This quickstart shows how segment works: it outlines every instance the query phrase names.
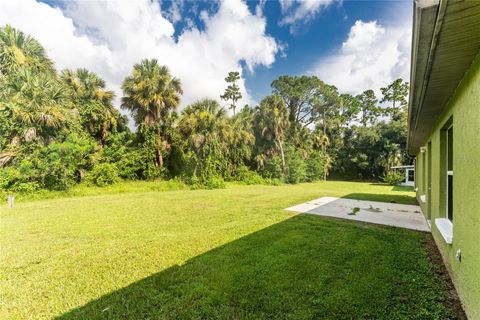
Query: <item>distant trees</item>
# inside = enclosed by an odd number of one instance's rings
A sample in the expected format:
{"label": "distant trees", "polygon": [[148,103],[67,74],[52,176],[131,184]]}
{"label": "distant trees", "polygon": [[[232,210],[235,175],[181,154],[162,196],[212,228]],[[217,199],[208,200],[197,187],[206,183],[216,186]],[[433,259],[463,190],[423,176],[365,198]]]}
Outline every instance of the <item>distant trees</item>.
{"label": "distant trees", "polygon": [[340,101],[337,89],[333,86],[327,84],[314,76],[281,76],[273,81],[271,85],[274,93],[281,97],[287,106],[289,113],[289,119],[295,129],[308,126],[315,123],[320,119],[325,122],[329,109],[338,105]]}
{"label": "distant trees", "polygon": [[[106,90],[103,80],[85,70],[76,72],[68,71],[63,72],[64,77],[58,75],[42,46],[33,38],[14,28],[7,26],[0,29],[0,168],[0,188],[26,192],[41,188],[56,189],[63,189],[83,180],[87,171],[91,170],[94,165],[94,156],[99,150],[94,138],[105,141],[114,124],[120,120],[120,114],[112,105],[113,94]],[[88,113],[84,112],[93,106],[102,106]],[[106,109],[111,115],[105,117]],[[71,81],[67,81],[67,74]]]}
{"label": "distant trees", "polygon": [[378,105],[378,101],[373,90],[370,89],[365,91],[362,93],[356,96],[356,98],[359,102],[361,113],[360,123],[365,127],[368,125],[373,125],[377,122],[378,118],[381,114],[381,110]]}
{"label": "distant trees", "polygon": [[84,69],[78,69],[74,71],[66,69],[62,71],[60,77],[67,87],[71,90],[70,94],[72,98],[75,112],[79,113],[81,123],[87,132],[98,140],[103,145],[111,132],[116,130],[117,124],[117,120],[120,116],[119,112],[113,105],[114,94],[113,91],[106,90],[106,85],[104,80],[94,73]]}
{"label": "distant trees", "polygon": [[282,99],[277,95],[270,95],[262,100],[257,110],[257,118],[256,124],[263,138],[274,143],[275,149],[279,151],[280,153],[282,164],[282,170],[285,175],[287,170],[286,165],[284,147],[284,143],[287,131],[290,125],[288,117],[288,111]]}
{"label": "distant trees", "polygon": [[[380,106],[373,90],[367,90],[355,97],[343,95],[344,106],[349,106],[350,124],[339,131],[337,135],[336,144],[329,151],[334,156],[333,175],[338,177],[360,179],[376,179],[395,165],[406,164],[410,161],[406,152],[407,119],[406,100],[408,93],[408,84],[399,78],[381,90],[383,96],[381,101],[384,105]],[[385,105],[388,102],[392,102],[393,106]]]}
{"label": "distant trees", "polygon": [[183,111],[179,120],[178,126],[178,130],[182,138],[182,147],[188,171],[187,175],[191,177],[197,177],[203,182],[208,180],[213,177],[221,176],[221,165],[224,161],[223,157],[228,148],[228,139],[230,128],[228,124],[225,110],[214,100],[205,99],[186,107]]}
{"label": "distant trees", "polygon": [[401,120],[402,115],[406,115],[408,103],[407,100],[409,89],[409,84],[403,81],[403,79],[397,79],[386,87],[380,88],[383,96],[381,103],[390,102],[393,104],[385,109],[387,115],[388,115],[394,120]]}
{"label": "distant trees", "polygon": [[224,186],[224,181],[242,181],[246,183],[294,183],[324,179],[329,175],[339,178],[360,179],[378,179],[394,165],[409,162],[405,152],[408,84],[399,78],[382,89],[380,103],[373,90],[367,90],[355,96],[338,92],[337,88],[313,76],[282,76],[272,82],[272,92],[256,106],[235,110],[242,95],[236,81],[240,80],[239,72],[230,72],[226,79],[228,86],[222,97],[233,111],[233,117],[215,100],[205,99],[194,102],[178,112],[183,89],[180,81],[155,59],[146,59],[135,65],[122,84],[121,108],[131,113],[136,127],[134,133],[127,127],[127,119],[114,107],[114,93],[107,88],[104,80],[93,72],[83,69],[56,71],[37,40],[8,26],[0,29],[0,189],[25,192],[41,189],[64,189],[81,182],[105,185],[124,179],[180,178],[195,187],[215,188]]}
{"label": "distant trees", "polygon": [[228,86],[225,91],[224,94],[220,96],[221,98],[222,99],[226,101],[230,101],[230,108],[233,109],[233,113],[235,116],[236,105],[237,101],[241,99],[242,97],[239,86],[236,83],[240,78],[239,72],[229,72],[228,76],[224,79],[228,84]]}
{"label": "distant trees", "polygon": [[216,100],[205,99],[187,106],[181,113],[178,124],[178,131],[181,137],[181,144],[185,162],[184,174],[188,176],[187,178],[203,184],[208,184],[211,179],[228,179],[234,177],[238,169],[250,156],[254,141],[254,137],[248,124],[244,125],[236,118],[229,118],[224,110]]}
{"label": "distant trees", "polygon": [[123,94],[121,108],[130,111],[140,132],[146,136],[154,134],[155,158],[156,166],[163,167],[163,153],[168,145],[164,135],[164,126],[171,113],[180,105],[180,98],[183,91],[180,80],[172,76],[166,66],[160,66],[156,59],[146,60],[134,65],[131,76],[127,77],[122,84]]}

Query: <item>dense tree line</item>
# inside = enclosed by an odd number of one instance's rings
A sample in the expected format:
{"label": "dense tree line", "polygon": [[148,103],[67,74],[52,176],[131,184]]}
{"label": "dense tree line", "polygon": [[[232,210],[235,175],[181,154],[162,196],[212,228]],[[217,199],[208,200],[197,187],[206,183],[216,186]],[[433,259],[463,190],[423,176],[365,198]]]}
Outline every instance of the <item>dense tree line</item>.
{"label": "dense tree line", "polygon": [[237,103],[241,97],[238,85],[239,74],[231,71],[226,79],[226,91],[221,97],[233,111],[233,117],[216,100],[202,99],[178,111],[183,92],[182,83],[155,59],[146,59],[135,65],[131,73],[122,83],[121,108],[131,114],[136,130],[129,129],[127,116],[121,114],[114,106],[115,95],[98,75],[84,69],[56,71],[44,49],[35,39],[7,25],[0,29],[0,189],[28,192],[38,189],[64,189],[81,182],[105,185],[120,180],[178,178],[194,186],[221,187],[225,181],[243,181],[247,183],[276,182],[294,183],[324,179],[330,174],[340,178],[377,179],[394,165],[405,162],[406,112],[408,85],[399,79],[382,89],[382,98],[379,102],[373,90],[368,90],[357,96],[339,93],[337,89],[314,76],[282,76],[272,82],[272,93],[260,101],[257,106],[238,108]]}

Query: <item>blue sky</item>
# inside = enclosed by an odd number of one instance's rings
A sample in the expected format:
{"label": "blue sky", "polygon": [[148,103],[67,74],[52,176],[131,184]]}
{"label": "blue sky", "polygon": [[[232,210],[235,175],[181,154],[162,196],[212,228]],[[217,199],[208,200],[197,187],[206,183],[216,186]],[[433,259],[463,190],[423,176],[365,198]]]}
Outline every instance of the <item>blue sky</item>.
{"label": "blue sky", "polygon": [[[272,80],[284,74],[298,75],[308,73],[311,68],[319,59],[334,53],[346,39],[351,28],[357,20],[368,21],[377,21],[381,24],[388,24],[391,19],[396,20],[395,13],[402,12],[402,18],[411,19],[408,13],[412,12],[412,1],[375,1],[353,0],[338,3],[327,8],[308,23],[302,26],[300,32],[292,34],[287,26],[279,26],[277,17],[281,16],[280,4],[275,1],[267,1],[264,12],[268,21],[267,32],[288,45],[286,52],[286,57],[277,59],[271,68],[259,67],[254,74],[247,74],[247,87],[256,99],[259,99],[270,91],[270,84]],[[254,7],[252,0],[248,6]]]}
{"label": "blue sky", "polygon": [[316,75],[326,82],[336,85],[343,92],[357,93],[370,88],[377,90],[398,77],[408,78],[410,53],[412,1],[281,0],[255,1],[230,0],[222,1],[162,1],[140,0],[80,1],[0,0],[0,24],[10,24],[36,37],[45,47],[59,69],[85,67],[104,77],[111,88],[121,97],[120,85],[123,79],[131,70],[133,64],[145,58],[156,58],[182,80],[185,91],[182,106],[204,97],[218,98],[225,86],[223,79],[230,70],[238,70],[243,74],[240,85],[244,94],[242,103],[255,104],[270,92],[270,83],[279,76],[285,74],[297,75],[306,74]]}

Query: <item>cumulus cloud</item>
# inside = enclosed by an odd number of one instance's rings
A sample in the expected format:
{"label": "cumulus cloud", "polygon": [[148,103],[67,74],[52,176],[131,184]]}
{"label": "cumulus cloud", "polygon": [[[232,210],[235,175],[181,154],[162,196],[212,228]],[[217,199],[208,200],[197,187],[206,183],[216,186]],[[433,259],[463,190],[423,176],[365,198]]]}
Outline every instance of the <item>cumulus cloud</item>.
{"label": "cumulus cloud", "polygon": [[321,12],[321,10],[326,8],[335,2],[337,0],[279,0],[280,2],[282,14],[283,16],[279,23],[281,25],[286,25],[290,26],[290,33],[296,33],[299,27],[307,23],[312,20],[315,16]]}
{"label": "cumulus cloud", "polygon": [[[219,98],[225,87],[224,79],[229,71],[243,72],[242,63],[250,72],[260,65],[269,67],[275,60],[276,55],[280,48],[275,39],[266,33],[266,19],[259,10],[255,13],[250,12],[246,4],[240,0],[227,0],[219,4],[218,11],[213,13],[203,12],[201,15],[204,25],[203,31],[192,24],[178,35],[178,39],[174,38],[175,27],[173,23],[182,18],[177,9],[167,14],[162,13],[159,3],[150,0],[128,1],[85,1],[77,0],[65,2],[63,8],[54,8],[46,4],[31,0],[0,0],[0,25],[10,24],[35,37],[44,45],[49,55],[55,62],[58,69],[84,67],[99,74],[117,94],[121,96],[120,84],[131,71],[134,64],[145,58],[157,58],[160,63],[168,66],[173,74],[182,80],[185,93],[182,99],[182,106],[204,97]],[[244,97],[240,103],[250,103],[251,99],[245,87],[243,77],[239,84]]]}
{"label": "cumulus cloud", "polygon": [[400,77],[408,81],[410,58],[410,47],[411,31],[410,20],[402,23],[389,26],[384,26],[375,21],[366,22],[359,20],[352,26],[347,38],[339,49],[329,56],[320,58],[310,72],[327,82],[337,86],[341,91],[356,94],[368,89],[374,89],[378,95],[381,88]]}

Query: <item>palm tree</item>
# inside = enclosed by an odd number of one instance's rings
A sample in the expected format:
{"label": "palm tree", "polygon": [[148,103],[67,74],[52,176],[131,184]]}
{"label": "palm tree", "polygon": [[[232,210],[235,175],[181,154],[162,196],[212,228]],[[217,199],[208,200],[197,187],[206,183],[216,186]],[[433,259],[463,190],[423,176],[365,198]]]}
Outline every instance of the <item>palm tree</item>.
{"label": "palm tree", "polygon": [[81,68],[74,71],[70,70],[66,70],[62,71],[61,76],[62,81],[70,88],[78,110],[81,116],[83,125],[90,134],[100,139],[103,146],[106,139],[110,133],[117,126],[117,120],[120,116],[120,114],[113,105],[114,92],[106,90],[106,82],[94,73]]}
{"label": "palm tree", "polygon": [[258,125],[263,137],[268,140],[273,141],[280,151],[283,170],[286,174],[286,167],[284,149],[284,140],[285,132],[288,128],[290,123],[288,116],[288,111],[281,97],[277,95],[269,95],[260,102],[260,106],[258,108],[258,118],[259,116]]}
{"label": "palm tree", "polygon": [[203,112],[207,113],[211,115],[216,119],[222,119],[226,118],[226,112],[224,108],[222,108],[216,100],[208,99],[203,99],[192,104],[188,106],[184,109],[182,113],[186,115],[202,113]]}
{"label": "palm tree", "polygon": [[44,49],[39,42],[32,37],[8,25],[0,29],[0,72],[5,74],[15,70],[20,67],[28,67],[36,69],[38,71],[54,71],[53,64],[47,57]]}
{"label": "palm tree", "polygon": [[251,126],[245,118],[248,113],[243,111],[232,118],[228,117],[225,110],[217,101],[209,99],[204,99],[186,107],[182,112],[177,128],[184,144],[183,147],[184,153],[188,155],[193,151],[194,155],[193,171],[192,175],[199,175],[200,179],[220,174],[224,177],[231,177],[239,166],[244,165],[245,160],[249,160],[255,140]]}
{"label": "palm tree", "polygon": [[21,68],[14,76],[9,79],[7,91],[7,105],[13,116],[18,122],[23,130],[23,135],[26,140],[32,140],[40,135],[46,138],[55,135],[56,130],[66,125],[68,119],[71,112],[71,101],[67,90],[56,78],[47,73],[35,73],[28,69]]}
{"label": "palm tree", "polygon": [[70,104],[70,98],[68,93],[55,76],[48,73],[40,73],[34,72],[30,69],[20,68],[14,73],[12,73],[2,87],[2,100],[1,107],[2,111],[7,113],[12,120],[12,124],[5,133],[9,142],[4,151],[0,151],[0,167],[4,165],[12,159],[17,153],[23,149],[20,141],[30,142],[35,141],[41,144],[47,143],[58,134],[61,130],[67,126],[69,117],[71,113],[69,108]]}
{"label": "palm tree", "polygon": [[205,144],[215,142],[223,143],[224,142],[229,133],[225,109],[221,107],[217,101],[209,99],[204,99],[188,106],[182,111],[182,115],[179,124],[179,131],[186,140],[190,140],[194,150],[197,154],[199,153]]}
{"label": "palm tree", "polygon": [[105,90],[106,84],[104,80],[94,73],[87,70],[88,69],[80,68],[74,71],[67,69],[63,71],[61,77],[65,82],[71,86],[75,93],[78,97],[92,99],[96,99],[104,103],[111,103],[114,97],[114,92]]}
{"label": "palm tree", "polygon": [[245,163],[250,160],[255,142],[255,137],[253,131],[253,109],[246,107],[229,120],[231,126],[230,147],[228,148],[228,152],[232,161],[237,167]]}
{"label": "palm tree", "polygon": [[328,154],[326,149],[330,144],[330,140],[328,137],[328,135],[318,129],[312,133],[312,146],[317,149],[321,150],[324,157],[323,174],[324,172],[323,178],[325,182],[331,166],[331,158]]}
{"label": "palm tree", "polygon": [[121,105],[122,108],[130,111],[138,127],[143,126],[147,129],[154,129],[156,142],[156,165],[160,167],[163,166],[163,157],[161,147],[163,143],[162,138],[162,125],[168,114],[177,108],[180,102],[180,97],[183,92],[180,80],[172,76],[166,66],[159,66],[157,59],[144,59],[139,64],[135,64],[131,75],[124,80],[122,87],[124,94]]}

